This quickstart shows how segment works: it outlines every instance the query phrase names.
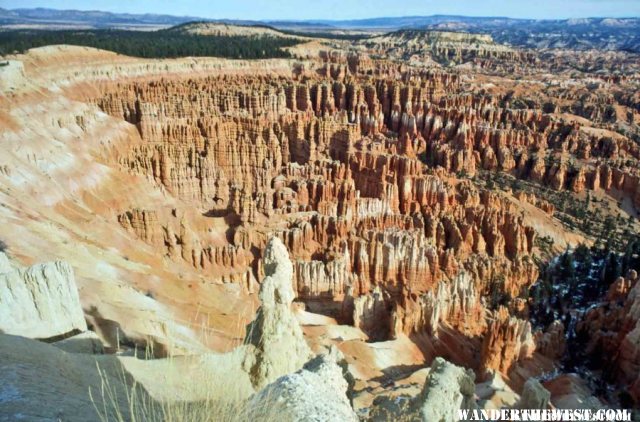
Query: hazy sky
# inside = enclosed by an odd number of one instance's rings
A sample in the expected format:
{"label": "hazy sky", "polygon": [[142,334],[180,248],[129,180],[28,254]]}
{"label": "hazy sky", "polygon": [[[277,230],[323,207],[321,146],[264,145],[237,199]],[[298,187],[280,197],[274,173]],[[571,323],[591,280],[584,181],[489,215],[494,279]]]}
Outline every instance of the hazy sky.
{"label": "hazy sky", "polygon": [[194,16],[210,18],[258,19],[346,19],[391,16],[450,14],[473,16],[501,16],[531,18],[563,18],[605,16],[610,17],[640,16],[640,0],[368,0],[207,0],[30,0],[0,0],[0,8],[18,8],[45,7],[60,9],[102,10],[133,13],[153,13]]}

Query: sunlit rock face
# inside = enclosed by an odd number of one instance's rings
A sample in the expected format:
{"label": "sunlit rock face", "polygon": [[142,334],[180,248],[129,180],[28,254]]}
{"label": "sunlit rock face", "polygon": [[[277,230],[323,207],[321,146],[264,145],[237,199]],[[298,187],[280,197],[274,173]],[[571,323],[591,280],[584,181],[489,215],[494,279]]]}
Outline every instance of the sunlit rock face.
{"label": "sunlit rock face", "polygon": [[[254,387],[260,388],[291,372],[314,379],[303,366],[311,354],[332,345],[341,348],[363,391],[403,377],[408,368],[427,367],[438,357],[475,371],[480,381],[502,378],[514,395],[522,391],[528,378],[552,372],[564,357],[573,328],[593,336],[588,352],[620,351],[615,360],[616,378],[637,396],[638,357],[633,298],[637,283],[626,275],[612,285],[603,301],[570,325],[566,308],[545,325],[532,317],[530,287],[540,278],[540,265],[568,247],[595,241],[589,218],[572,216],[586,200],[599,204],[616,225],[636,232],[640,194],[637,77],[605,73],[613,68],[637,71],[637,63],[624,54],[604,54],[587,67],[594,53],[524,51],[500,45],[487,36],[404,32],[357,42],[309,41],[291,48],[296,59],[254,61],[199,58],[154,61],[125,57],[97,50],[64,46],[38,49],[11,59],[0,85],[0,216],[6,222],[0,244],[15,261],[0,276],[11,282],[54,281],[61,286],[75,277],[79,297],[55,288],[77,311],[62,311],[64,325],[33,335],[41,338],[89,328],[99,334],[107,351],[154,345],[156,356],[254,347],[256,360],[244,362]],[[545,395],[536,387],[529,399],[542,403]],[[293,349],[295,358],[283,360],[284,349]]]}
{"label": "sunlit rock face", "polygon": [[311,354],[291,307],[294,296],[292,285],[293,268],[286,249],[279,238],[271,238],[267,244],[264,253],[264,264],[265,278],[261,281],[260,295],[261,305],[257,312],[256,317],[247,327],[245,343],[254,346],[249,372],[254,386],[259,389],[283,375],[297,371],[310,358]]}
{"label": "sunlit rock face", "polygon": [[[491,288],[491,279],[505,279],[501,288],[515,295],[538,276],[530,258],[536,234],[507,199],[466,182],[455,183],[441,173],[463,169],[428,166],[435,141],[451,136],[464,145],[469,123],[443,123],[434,113],[434,92],[445,102],[447,90],[459,90],[458,76],[440,72],[422,72],[408,82],[377,81],[365,82],[356,77],[335,80],[312,77],[269,78],[244,75],[168,81],[161,84],[149,81],[105,85],[90,100],[106,112],[135,125],[142,139],[119,153],[116,162],[128,171],[147,177],[183,201],[205,210],[205,215],[225,216],[227,245],[215,241],[207,224],[193,224],[187,212],[133,208],[121,210],[117,220],[123,228],[176,261],[183,261],[204,273],[226,273],[224,280],[248,286],[260,279],[260,260],[268,232],[280,237],[294,259],[294,288],[298,299],[306,302],[310,310],[324,313],[360,327],[374,339],[394,338],[398,333],[433,332],[441,318],[457,327],[470,311],[477,333],[484,327],[480,297]],[[441,311],[427,296],[453,296],[461,302]],[[469,298],[462,290],[473,290]],[[191,101],[178,100],[189,95]]]}
{"label": "sunlit rock face", "polygon": [[59,337],[85,331],[87,327],[79,298],[72,268],[65,262],[55,262],[39,264],[26,268],[16,268],[10,264],[5,254],[0,251],[0,329],[3,333],[39,339],[45,339]]}

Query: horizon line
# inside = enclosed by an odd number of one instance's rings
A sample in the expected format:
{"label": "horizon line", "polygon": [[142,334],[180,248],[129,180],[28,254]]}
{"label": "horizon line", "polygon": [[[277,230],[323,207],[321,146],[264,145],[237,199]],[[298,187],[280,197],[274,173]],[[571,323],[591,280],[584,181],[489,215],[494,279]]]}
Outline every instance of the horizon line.
{"label": "horizon line", "polygon": [[216,17],[216,18],[200,16],[145,12],[141,13],[121,12],[99,9],[61,9],[49,7],[20,7],[12,8],[0,7],[2,9],[9,11],[32,10],[49,10],[63,12],[93,12],[137,16],[151,15],[158,16],[168,16],[178,18],[189,18],[211,20],[231,20],[261,22],[304,22],[308,23],[319,22],[335,22],[360,21],[382,19],[419,18],[441,17],[462,18],[489,19],[504,19],[526,21],[558,21],[588,19],[640,19],[640,15],[628,16],[595,16],[573,17],[544,18],[518,17],[486,15],[437,14],[426,15],[389,15],[340,19],[314,18],[301,19],[273,18],[248,19],[229,17]]}

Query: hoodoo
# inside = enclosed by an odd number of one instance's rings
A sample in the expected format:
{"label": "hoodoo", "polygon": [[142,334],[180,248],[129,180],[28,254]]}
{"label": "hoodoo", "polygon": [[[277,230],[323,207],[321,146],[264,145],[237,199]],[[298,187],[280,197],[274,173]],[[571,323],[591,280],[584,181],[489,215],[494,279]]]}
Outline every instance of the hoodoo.
{"label": "hoodoo", "polygon": [[457,421],[458,410],[628,408],[640,404],[640,97],[638,19],[530,20],[514,21],[506,18],[414,17],[333,23],[275,22],[276,27],[215,22],[191,22],[169,17],[17,9],[0,12],[0,378],[0,419],[69,420],[234,420]]}

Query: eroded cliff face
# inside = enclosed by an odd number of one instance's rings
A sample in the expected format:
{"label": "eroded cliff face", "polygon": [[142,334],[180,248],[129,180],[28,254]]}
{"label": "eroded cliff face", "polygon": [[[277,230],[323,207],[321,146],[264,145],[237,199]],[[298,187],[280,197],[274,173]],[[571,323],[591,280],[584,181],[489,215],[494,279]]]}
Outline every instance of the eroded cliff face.
{"label": "eroded cliff face", "polygon": [[[2,122],[0,164],[0,195],[3,206],[0,212],[6,228],[2,236],[2,249],[18,263],[26,267],[38,262],[64,260],[73,268],[82,306],[90,328],[100,334],[109,349],[152,345],[158,353],[230,349],[241,343],[243,333],[239,328],[252,319],[258,301],[246,291],[257,291],[256,276],[233,271],[233,266],[219,267],[218,277],[207,281],[193,262],[201,257],[194,251],[194,238],[203,237],[212,248],[206,251],[222,262],[247,259],[233,250],[225,235],[228,225],[223,218],[209,217],[169,193],[164,186],[130,172],[118,163],[121,153],[142,142],[136,127],[120,119],[114,119],[80,97],[97,89],[95,82],[155,74],[179,76],[187,72],[255,73],[292,73],[292,63],[280,61],[255,63],[213,59],[169,61],[161,65],[156,61],[143,61],[85,48],[56,47],[39,49],[19,58],[23,70],[0,95],[0,118]],[[241,280],[247,288],[239,289],[237,284],[226,286],[219,282],[224,279]],[[181,258],[171,261],[161,249]]]}
{"label": "eroded cliff face", "polygon": [[460,84],[456,75],[425,71],[405,83],[381,79],[372,83],[353,78],[341,81],[312,78],[225,77],[103,85],[98,95],[88,99],[106,112],[136,126],[142,138],[116,157],[119,166],[149,178],[175,196],[201,210],[207,219],[218,219],[226,225],[226,244],[210,234],[212,225],[181,211],[121,209],[117,218],[121,226],[171,259],[181,261],[203,272],[251,289],[252,280],[261,278],[259,262],[268,232],[281,238],[294,259],[294,284],[298,300],[306,302],[308,310],[320,312],[361,328],[375,341],[423,333],[436,334],[441,323],[476,337],[487,328],[482,297],[497,289],[513,298],[537,279],[537,269],[531,258],[536,234],[511,202],[502,196],[451,176],[447,168],[426,166],[424,160],[437,135],[423,129],[427,121],[422,110]]}
{"label": "eroded cliff face", "polygon": [[[262,279],[262,254],[269,235],[280,237],[292,257],[295,297],[309,309],[362,329],[372,341],[427,335],[439,340],[440,348],[467,338],[482,350],[469,364],[479,371],[496,369],[506,375],[535,354],[552,356],[551,346],[562,343],[556,331],[533,333],[526,320],[526,302],[517,299],[539,278],[533,258],[537,231],[528,222],[521,203],[542,211],[543,225],[555,214],[555,205],[531,192],[500,193],[476,179],[497,172],[557,190],[580,194],[586,190],[637,200],[638,176],[632,165],[638,158],[637,146],[624,137],[611,137],[549,109],[513,107],[517,97],[488,89],[477,95],[468,94],[469,80],[454,72],[396,67],[388,62],[371,60],[367,54],[329,51],[303,66],[293,66],[290,73],[271,76],[235,71],[218,76],[198,74],[192,77],[146,78],[117,82],[103,81],[86,92],[73,94],[134,127],[139,135],[109,157],[110,164],[145,179],[179,201],[179,207],[152,207],[125,201],[115,209],[119,226],[172,262],[188,266],[199,275],[239,287],[245,294],[257,291],[258,280]],[[531,59],[480,40],[488,48],[473,58],[524,63]],[[433,40],[434,45],[463,45],[466,40]]]}
{"label": "eroded cliff face", "polygon": [[[527,377],[552,370],[563,352],[565,329],[561,321],[537,331],[529,323],[527,291],[538,278],[539,234],[555,237],[558,248],[586,237],[562,226],[556,216],[565,211],[552,201],[551,192],[566,193],[572,199],[592,195],[619,205],[633,219],[640,204],[639,148],[633,137],[638,124],[638,97],[627,93],[638,81],[545,73],[550,68],[525,52],[503,48],[480,36],[473,48],[467,38],[421,39],[416,46],[437,58],[470,66],[449,69],[374,58],[376,49],[392,50],[397,40],[384,40],[368,47],[364,42],[346,52],[328,48],[299,60],[242,61],[191,59],[162,62],[131,59],[91,50],[62,48],[62,52],[35,51],[24,57],[14,85],[2,96],[2,151],[0,169],[2,216],[15,223],[4,241],[23,263],[30,263],[47,248],[47,259],[68,258],[76,273],[81,301],[91,327],[106,339],[106,346],[158,344],[163,354],[205,349],[228,350],[242,343],[246,324],[253,319],[265,282],[274,276],[271,237],[277,237],[292,260],[284,278],[292,285],[270,289],[274,310],[290,308],[291,303],[355,330],[332,336],[353,364],[360,351],[380,366],[376,342],[412,348],[410,365],[427,364],[438,355],[476,371],[479,376],[498,373],[519,390]],[[498,175],[533,186],[532,192],[495,186]],[[627,329],[625,364],[635,368],[633,328]],[[266,370],[255,370],[253,384],[261,386],[274,379]],[[625,281],[612,295],[630,295]],[[354,345],[356,339],[368,340],[372,345]],[[57,67],[47,61],[65,58]],[[299,370],[301,361],[285,370]],[[260,348],[259,338],[247,342]]]}

